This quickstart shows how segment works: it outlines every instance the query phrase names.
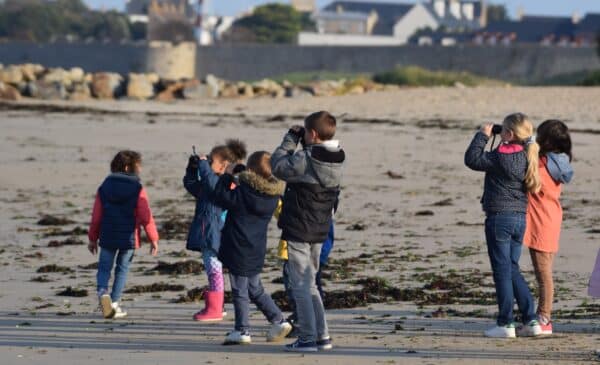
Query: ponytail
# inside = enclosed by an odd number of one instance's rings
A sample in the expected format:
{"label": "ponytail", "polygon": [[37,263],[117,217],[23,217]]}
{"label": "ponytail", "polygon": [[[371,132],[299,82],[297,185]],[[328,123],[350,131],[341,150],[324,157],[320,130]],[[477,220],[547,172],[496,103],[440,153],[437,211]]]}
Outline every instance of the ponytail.
{"label": "ponytail", "polygon": [[533,193],[538,193],[541,188],[541,183],[539,173],[539,155],[540,147],[537,142],[526,143],[526,150],[528,165],[525,177],[525,184],[528,192]]}

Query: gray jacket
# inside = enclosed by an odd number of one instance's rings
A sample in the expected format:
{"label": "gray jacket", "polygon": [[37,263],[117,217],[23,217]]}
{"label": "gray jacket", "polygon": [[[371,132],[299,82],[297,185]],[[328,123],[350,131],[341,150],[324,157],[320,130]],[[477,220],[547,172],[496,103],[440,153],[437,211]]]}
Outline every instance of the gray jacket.
{"label": "gray jacket", "polygon": [[484,189],[481,201],[483,209],[487,214],[502,212],[515,212],[526,213],[528,200],[524,181],[528,164],[525,149],[515,152],[502,152],[503,145],[490,152],[483,151],[489,138],[479,131],[474,137],[465,154],[464,159],[465,165],[473,170],[485,172]]}

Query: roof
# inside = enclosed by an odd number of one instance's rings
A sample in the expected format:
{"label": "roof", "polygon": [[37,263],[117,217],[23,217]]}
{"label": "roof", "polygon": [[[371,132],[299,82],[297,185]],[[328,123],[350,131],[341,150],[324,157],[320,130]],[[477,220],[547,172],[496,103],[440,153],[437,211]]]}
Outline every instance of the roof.
{"label": "roof", "polygon": [[600,34],[600,13],[588,13],[576,26],[575,34]]}
{"label": "roof", "polygon": [[[128,0],[126,4],[126,13],[129,15],[148,15],[148,10],[153,0]],[[194,9],[187,0],[158,0],[158,3],[169,3],[178,6],[183,2],[186,8],[186,15],[191,17],[194,13]]]}
{"label": "roof", "polygon": [[375,10],[378,16],[378,20],[373,29],[372,35],[393,35],[394,31],[394,27],[398,20],[402,18],[405,14],[409,12],[415,4],[409,3],[369,2],[367,1],[335,1],[324,7],[322,11],[331,12],[336,12],[339,6],[341,6],[344,12],[355,12],[368,14]]}
{"label": "roof", "polygon": [[471,1],[461,1],[461,4],[467,3],[471,3],[474,5],[474,9],[473,20],[459,19],[455,17],[446,9],[444,17],[440,17],[435,10],[432,3],[424,3],[422,4],[437,21],[439,25],[444,27],[448,29],[456,30],[461,28],[472,29],[477,29],[481,28],[479,20],[481,16],[482,9],[480,1],[469,2]]}
{"label": "roof", "polygon": [[320,11],[317,16],[319,18],[333,19],[356,20],[367,20],[370,14],[355,12],[347,12],[345,11],[340,13],[332,11]]}
{"label": "roof", "polygon": [[565,36],[573,36],[575,29],[575,25],[570,17],[556,17],[534,16],[524,16],[520,21],[502,21],[489,23],[487,27],[481,30],[482,32],[497,33],[502,33],[506,34],[515,33],[517,37],[516,41],[522,43],[538,43],[544,38],[549,35],[554,35],[558,37]]}

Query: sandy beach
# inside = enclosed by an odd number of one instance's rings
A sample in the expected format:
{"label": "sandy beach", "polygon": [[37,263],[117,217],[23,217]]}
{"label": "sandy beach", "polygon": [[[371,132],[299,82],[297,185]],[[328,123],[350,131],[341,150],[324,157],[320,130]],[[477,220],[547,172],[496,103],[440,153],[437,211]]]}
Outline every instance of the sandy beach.
{"label": "sandy beach", "polygon": [[[421,88],[338,97],[287,99],[226,99],[172,103],[116,101],[64,102],[25,101],[14,104],[0,104],[0,354],[1,364],[158,364],[169,363],[236,364],[501,364],[580,364],[597,361],[596,349],[600,349],[600,302],[587,297],[587,284],[600,243],[600,196],[598,192],[600,173],[600,88]],[[228,315],[223,322],[209,325],[194,323],[190,317],[202,305],[194,302],[194,290],[208,284],[197,254],[185,251],[185,237],[195,204],[180,182],[193,144],[200,153],[232,136],[245,140],[251,150],[273,151],[290,125],[300,123],[307,113],[327,109],[339,118],[337,135],[347,153],[335,246],[325,276],[329,319],[335,350],[308,356],[283,353],[281,344],[265,343],[266,320],[252,308],[253,345],[240,347],[221,346],[225,333],[233,328],[233,306],[227,303]],[[536,125],[549,118],[564,120],[573,132],[575,179],[563,189],[564,219],[560,251],[555,262],[555,336],[534,339],[494,340],[483,338],[482,331],[492,324],[496,307],[483,230],[483,214],[479,203],[484,175],[466,169],[462,156],[477,126],[486,121],[500,123],[505,115],[517,111],[527,113]],[[125,293],[123,305],[130,314],[126,320],[107,321],[101,318],[95,294],[95,258],[87,250],[87,230],[96,189],[107,174],[111,157],[124,147],[140,151],[144,159],[142,176],[161,235],[158,257],[149,256],[147,244],[136,253],[126,290],[138,286],[139,293]],[[269,252],[262,279],[267,289],[281,298],[281,265],[274,256],[279,233],[273,220],[269,233]],[[531,287],[535,286],[529,255],[524,249],[521,264]],[[67,220],[50,225],[39,224],[46,215]],[[149,292],[151,284],[156,284],[160,291]]]}

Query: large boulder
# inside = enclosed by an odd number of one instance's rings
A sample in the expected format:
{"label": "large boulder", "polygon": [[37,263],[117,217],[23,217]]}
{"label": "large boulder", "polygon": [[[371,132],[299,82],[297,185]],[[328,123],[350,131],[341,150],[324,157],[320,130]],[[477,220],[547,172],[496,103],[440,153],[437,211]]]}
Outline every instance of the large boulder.
{"label": "large boulder", "polygon": [[216,98],[220,95],[220,91],[221,87],[219,82],[216,78],[212,79],[207,76],[206,83],[201,83],[196,80],[191,81],[186,84],[182,91],[182,96],[186,99],[196,100],[212,98]]}
{"label": "large boulder", "polygon": [[221,91],[221,92],[220,96],[224,98],[236,98],[240,96],[238,86],[234,84],[227,84]]}
{"label": "large boulder", "polygon": [[15,85],[23,81],[23,74],[20,67],[18,66],[11,65],[0,70],[0,82],[2,82]]}
{"label": "large boulder", "polygon": [[21,100],[21,95],[18,90],[14,87],[10,85],[3,82],[0,82],[0,100],[5,100],[16,101]]}
{"label": "large boulder", "polygon": [[41,80],[37,80],[28,83],[27,87],[28,91],[28,95],[32,97],[37,98],[49,100],[53,100],[66,99],[68,95],[67,91],[64,84],[58,81],[52,82],[48,82]]}
{"label": "large boulder", "polygon": [[78,101],[85,101],[91,99],[92,96],[89,84],[85,82],[80,82],[82,83],[77,83],[73,84],[72,89],[72,90],[68,96],[69,100]]}
{"label": "large boulder", "polygon": [[250,98],[254,97],[254,88],[249,84],[244,82],[240,82],[237,84],[239,95],[243,97]]}
{"label": "large boulder", "polygon": [[194,85],[200,83],[196,80],[190,80],[192,81],[184,82],[180,81],[169,83],[166,85],[164,85],[164,89],[156,95],[155,100],[165,102],[170,102],[178,98],[183,98],[183,91],[186,87]]}
{"label": "large boulder", "polygon": [[42,76],[41,80],[48,84],[56,83],[60,83],[66,88],[71,88],[72,84],[71,76],[70,72],[64,69],[60,68],[52,68],[47,71],[47,73]]}
{"label": "large boulder", "polygon": [[93,74],[91,86],[92,93],[96,98],[105,99],[110,99],[121,96],[122,91],[122,83],[123,79],[121,75],[115,73],[102,72]]}
{"label": "large boulder", "polygon": [[141,100],[146,100],[154,96],[154,85],[151,78],[144,74],[140,74],[130,73],[128,77],[127,88],[127,97],[132,99]]}
{"label": "large boulder", "polygon": [[43,73],[45,69],[42,65],[36,64],[26,63],[28,64],[23,64],[19,66],[23,76],[24,82],[29,82],[37,80],[38,77]]}
{"label": "large boulder", "polygon": [[274,81],[269,79],[263,79],[262,81],[256,82],[252,85],[254,90],[253,90],[255,95],[260,96],[285,97],[285,88],[281,85]]}
{"label": "large boulder", "polygon": [[300,87],[291,86],[286,88],[285,96],[291,98],[299,98],[312,97],[313,95],[312,93]]}
{"label": "large boulder", "polygon": [[78,67],[73,67],[75,68],[71,68],[68,72],[68,76],[71,82],[74,83],[81,83],[85,81],[85,75],[86,75],[83,69]]}

